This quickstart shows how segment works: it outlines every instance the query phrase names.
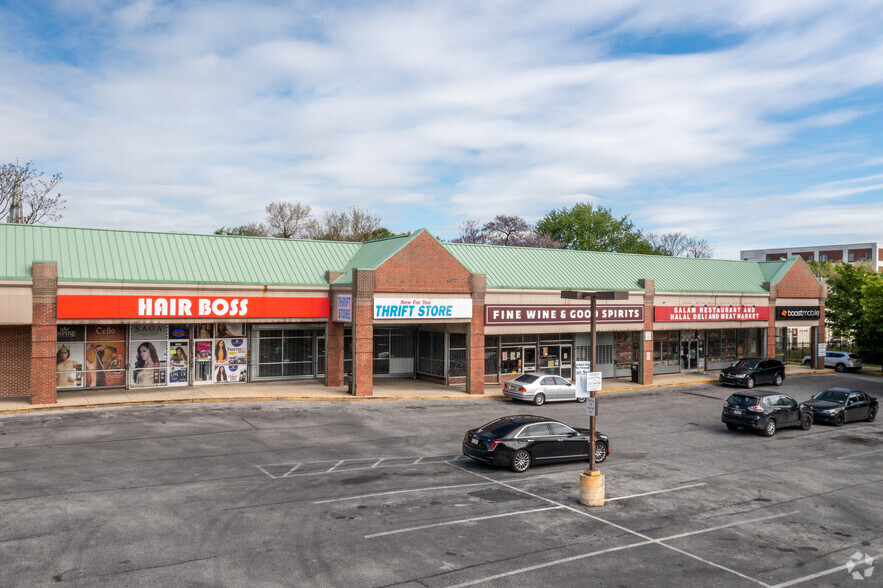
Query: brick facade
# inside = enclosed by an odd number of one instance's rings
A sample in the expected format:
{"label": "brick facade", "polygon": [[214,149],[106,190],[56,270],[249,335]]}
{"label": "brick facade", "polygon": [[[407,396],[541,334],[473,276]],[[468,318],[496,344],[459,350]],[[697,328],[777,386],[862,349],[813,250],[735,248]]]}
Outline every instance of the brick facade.
{"label": "brick facade", "polygon": [[[641,351],[639,380],[641,384],[650,385],[653,381],[653,375],[654,363],[653,359],[654,343],[653,337],[654,325],[654,319],[655,281],[651,280],[643,280],[644,294],[643,300],[644,308],[644,316],[643,331],[641,334]],[[650,339],[645,339],[645,333],[649,333]]]}
{"label": "brick facade", "polygon": [[55,372],[57,348],[57,264],[53,262],[34,262],[32,267],[33,277],[33,321],[31,329],[31,404],[51,404],[56,402],[56,379]]}
{"label": "brick facade", "polygon": [[[27,326],[0,326],[0,355],[3,359],[3,368],[0,372],[0,397],[31,397],[30,381],[31,359],[31,328]],[[54,363],[51,371],[54,378]]]}

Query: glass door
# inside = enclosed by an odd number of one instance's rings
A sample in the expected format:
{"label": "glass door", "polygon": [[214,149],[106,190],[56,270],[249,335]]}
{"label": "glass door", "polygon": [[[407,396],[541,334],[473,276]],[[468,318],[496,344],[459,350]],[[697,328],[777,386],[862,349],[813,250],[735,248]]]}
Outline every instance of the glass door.
{"label": "glass door", "polygon": [[531,346],[529,347],[523,347],[523,360],[522,369],[524,373],[532,372],[536,371],[536,346]]}
{"label": "glass door", "polygon": [[695,339],[681,341],[681,371],[692,372],[698,371],[699,342]]}

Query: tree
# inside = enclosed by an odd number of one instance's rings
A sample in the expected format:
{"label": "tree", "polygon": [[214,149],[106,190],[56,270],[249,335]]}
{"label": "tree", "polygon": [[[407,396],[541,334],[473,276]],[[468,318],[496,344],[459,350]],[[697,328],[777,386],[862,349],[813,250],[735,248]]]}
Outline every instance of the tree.
{"label": "tree", "polygon": [[452,242],[465,243],[474,243],[510,246],[548,248],[560,248],[560,244],[546,236],[538,233],[526,220],[519,216],[497,215],[494,219],[482,225],[476,220],[469,220],[461,224],[461,235]]}
{"label": "tree", "polygon": [[835,274],[828,279],[829,294],[826,303],[826,323],[833,333],[842,338],[854,339],[860,330],[863,317],[862,298],[862,288],[871,272],[865,267],[838,262],[834,268]]}
{"label": "tree", "polygon": [[645,235],[647,240],[660,254],[678,257],[707,258],[712,258],[714,250],[707,240],[697,238],[688,235],[682,232],[674,232],[670,233],[661,234],[649,233]]}
{"label": "tree", "polygon": [[326,212],[321,221],[310,224],[309,229],[309,237],[318,240],[349,241],[361,242],[371,240],[374,232],[380,228],[381,219],[353,206],[349,210],[340,212],[334,211]]}
{"label": "tree", "polygon": [[268,236],[267,231],[265,226],[259,223],[250,223],[250,224],[233,227],[234,226],[229,227],[223,226],[215,230],[213,234],[220,235],[258,236],[260,237],[264,237]]}
{"label": "tree", "polygon": [[284,238],[307,238],[314,229],[315,221],[310,217],[311,207],[298,202],[274,201],[266,205],[265,210],[267,214],[266,220],[267,232],[270,236]]}
{"label": "tree", "polygon": [[370,240],[376,240],[389,238],[406,236],[410,235],[410,232],[398,233],[394,233],[383,227],[380,227],[371,232]]}
{"label": "tree", "polygon": [[[24,224],[40,224],[57,221],[62,217],[61,212],[65,207],[65,200],[60,193],[52,194],[55,188],[62,180],[60,172],[47,177],[45,172],[35,170],[34,162],[30,161],[22,165],[12,163],[0,165],[0,222],[10,222],[10,216],[17,217]],[[21,195],[21,208],[17,216],[12,209],[15,203],[16,187]]]}
{"label": "tree", "polygon": [[861,301],[862,311],[861,324],[857,334],[857,341],[860,353],[865,360],[876,363],[883,361],[883,274],[868,271],[861,289]]}
{"label": "tree", "polygon": [[571,209],[563,208],[551,211],[537,223],[536,230],[561,244],[563,248],[568,249],[630,253],[659,254],[656,249],[626,216],[617,219],[608,208],[587,203],[577,203]]}
{"label": "tree", "polygon": [[826,280],[836,274],[835,265],[830,261],[819,262],[819,261],[810,260],[805,262],[812,273],[819,279]]}

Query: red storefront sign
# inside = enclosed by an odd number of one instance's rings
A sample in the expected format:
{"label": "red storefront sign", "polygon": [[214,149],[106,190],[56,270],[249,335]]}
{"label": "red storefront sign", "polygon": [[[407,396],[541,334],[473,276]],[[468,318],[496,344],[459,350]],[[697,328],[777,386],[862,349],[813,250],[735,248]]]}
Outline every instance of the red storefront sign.
{"label": "red storefront sign", "polygon": [[655,306],[654,311],[654,321],[659,322],[694,322],[717,321],[768,321],[771,309],[767,306]]}
{"label": "red storefront sign", "polygon": [[[564,305],[487,305],[485,315],[485,325],[492,325],[569,324],[591,324],[591,313],[590,306]],[[640,305],[598,305],[596,309],[596,323],[642,323],[644,319],[644,307]]]}
{"label": "red storefront sign", "polygon": [[282,318],[306,318],[327,319],[329,315],[329,299],[325,297],[236,297],[182,296],[171,297],[80,295],[58,295],[57,319],[190,319],[238,318],[243,319]]}

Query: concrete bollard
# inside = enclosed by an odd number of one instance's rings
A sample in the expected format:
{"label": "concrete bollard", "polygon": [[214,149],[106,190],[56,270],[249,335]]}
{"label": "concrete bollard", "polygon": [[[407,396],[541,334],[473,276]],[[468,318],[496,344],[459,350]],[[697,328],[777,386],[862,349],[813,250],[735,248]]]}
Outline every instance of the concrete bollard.
{"label": "concrete bollard", "polygon": [[587,471],[580,473],[580,503],[586,506],[603,506],[605,499],[605,476],[598,470]]}

